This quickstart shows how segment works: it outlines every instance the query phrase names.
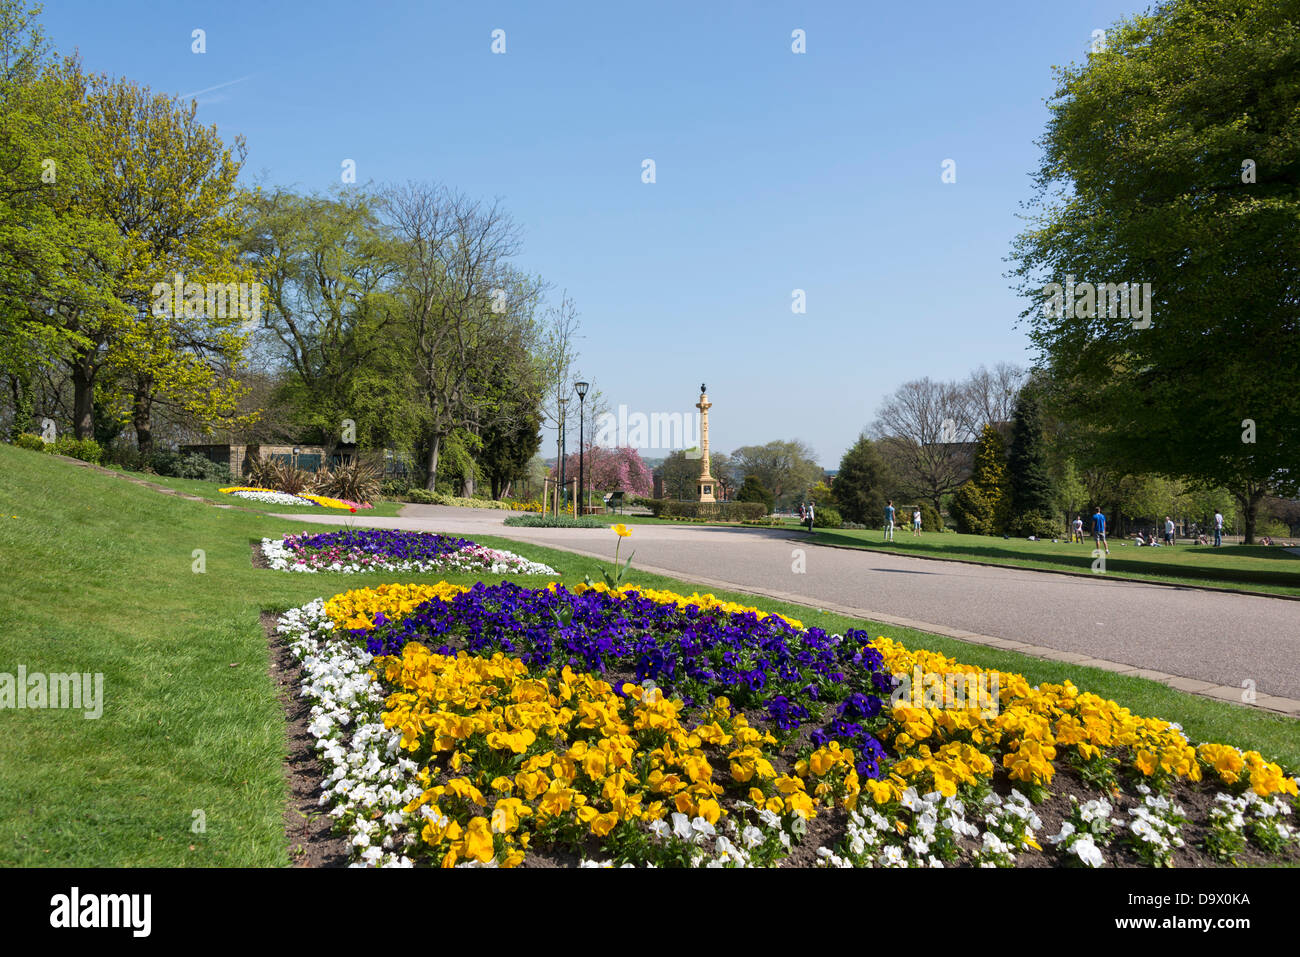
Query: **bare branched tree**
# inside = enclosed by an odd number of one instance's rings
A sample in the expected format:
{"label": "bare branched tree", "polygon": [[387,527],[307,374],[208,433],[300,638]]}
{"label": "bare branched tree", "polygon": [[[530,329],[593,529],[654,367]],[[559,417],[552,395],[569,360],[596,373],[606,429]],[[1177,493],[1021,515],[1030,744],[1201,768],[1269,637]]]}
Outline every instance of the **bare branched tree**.
{"label": "bare branched tree", "polygon": [[971,440],[978,437],[985,424],[992,424],[996,427],[1010,422],[1014,414],[1018,393],[1028,377],[1028,371],[1015,363],[998,362],[991,371],[981,364],[961,386],[963,400],[959,428]]}
{"label": "bare branched tree", "polygon": [[954,382],[935,382],[927,378],[906,382],[883,404],[870,430],[872,437],[881,441],[881,449],[899,480],[904,493],[926,498],[939,511],[943,496],[956,490],[969,475],[970,457],[966,444],[970,437],[963,424],[969,420],[964,386]]}
{"label": "bare branched tree", "polygon": [[470,388],[478,349],[489,349],[503,328],[532,307],[518,298],[536,295],[536,288],[520,285],[508,262],[520,248],[519,228],[497,202],[487,205],[441,187],[413,183],[388,189],[385,200],[389,219],[406,248],[401,293],[418,366],[418,380],[425,408],[427,488],[435,488],[441,442],[457,428],[473,428],[478,420],[473,392]]}

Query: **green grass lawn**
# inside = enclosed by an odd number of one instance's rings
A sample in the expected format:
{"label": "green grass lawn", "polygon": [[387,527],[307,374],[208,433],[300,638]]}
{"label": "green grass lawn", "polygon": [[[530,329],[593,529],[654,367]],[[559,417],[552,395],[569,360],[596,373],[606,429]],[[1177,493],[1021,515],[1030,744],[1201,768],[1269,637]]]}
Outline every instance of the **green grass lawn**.
{"label": "green grass lawn", "polygon": [[[1111,541],[1105,568],[1108,576],[1187,585],[1203,585],[1300,597],[1300,556],[1274,546],[1226,545],[1220,548],[1186,545],[1155,548],[1138,548],[1133,543],[1116,539]],[[1093,544],[1091,538],[1084,544],[999,538],[953,533],[927,533],[916,539],[909,530],[896,529],[894,542],[883,542],[881,530],[844,530],[818,529],[815,533],[817,542],[930,558],[953,559],[1044,569],[1091,573]]]}
{"label": "green grass lawn", "polygon": [[[187,494],[199,496],[208,501],[263,512],[289,514],[333,514],[341,516],[351,516],[350,512],[316,506],[275,505],[245,499],[219,492],[222,487],[230,487],[231,483],[221,483],[129,472],[124,475],[143,479]],[[393,517],[397,515],[404,503],[389,501],[374,502],[373,509],[359,509],[357,515]],[[235,485],[246,484],[237,481]]]}
{"label": "green grass lawn", "polygon": [[[282,610],[350,588],[391,581],[432,582],[443,576],[379,573],[361,575],[289,574],[254,569],[250,562],[250,541],[302,528],[292,522],[171,497],[36,453],[0,444],[0,672],[87,672],[104,674],[103,717],[87,721],[80,711],[0,710],[0,866],[280,866],[289,863],[283,826],[285,721],[268,669],[268,647],[258,619],[262,610]],[[1137,712],[1178,720],[1193,738],[1253,747],[1293,769],[1300,766],[1300,722],[1180,693],[1160,684],[979,647],[906,629],[857,622],[804,607],[735,593],[716,593],[838,631],[857,626],[952,655],[963,662],[1024,673],[1032,682],[1064,680],[1123,702]],[[552,565],[569,584],[598,573],[598,562],[566,552],[485,536],[479,540]],[[633,583],[690,592],[694,585],[632,570]],[[203,811],[207,831],[193,833],[194,811]],[[205,570],[195,572],[195,549],[202,550]],[[476,576],[446,575],[447,580],[468,583]]]}

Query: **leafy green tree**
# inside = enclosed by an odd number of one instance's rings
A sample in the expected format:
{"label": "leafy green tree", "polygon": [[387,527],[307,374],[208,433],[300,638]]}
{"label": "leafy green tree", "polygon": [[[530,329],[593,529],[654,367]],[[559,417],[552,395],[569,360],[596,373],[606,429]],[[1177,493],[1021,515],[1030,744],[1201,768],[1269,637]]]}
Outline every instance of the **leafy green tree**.
{"label": "leafy green tree", "polygon": [[887,501],[893,492],[895,479],[875,443],[863,433],[842,457],[832,488],[834,504],[847,521],[874,527],[879,524]]}
{"label": "leafy green tree", "polygon": [[265,289],[263,340],[289,374],[277,398],[293,406],[299,429],[332,447],[341,441],[345,419],[355,422],[358,440],[409,450],[424,420],[414,395],[418,386],[410,356],[414,348],[409,328],[398,322],[398,304],[391,287],[400,267],[400,251],[380,217],[374,199],[362,191],[342,191],[332,196],[300,196],[286,190],[255,190],[244,196],[249,226],[243,243],[246,253]]}
{"label": "leafy green tree", "polygon": [[773,510],[775,502],[774,497],[761,483],[755,475],[748,475],[734,496],[734,500],[740,502],[749,502],[762,503],[770,514]]}
{"label": "leafy green tree", "polygon": [[[18,406],[31,407],[38,379],[55,364],[72,362],[74,355],[93,356],[102,340],[99,330],[127,312],[117,297],[115,279],[124,261],[118,233],[87,198],[98,174],[92,162],[97,150],[96,133],[89,116],[88,93],[90,82],[75,59],[48,61],[44,58],[45,42],[34,16],[39,8],[27,10],[12,0],[0,0],[0,374],[7,378]],[[87,386],[78,393],[76,410],[65,418],[76,419],[80,435],[89,436],[93,391]]]}
{"label": "leafy green tree", "polygon": [[1055,506],[1057,497],[1050,470],[1044,432],[1044,415],[1037,386],[1031,382],[1022,388],[1018,397],[1012,424],[1012,437],[1007,459],[1009,508],[1017,534],[1036,534],[1045,523],[1050,526],[1060,526]]}
{"label": "leafy green tree", "polygon": [[1295,147],[1300,137],[1300,8],[1294,0],[1171,0],[1108,30],[1106,49],[1060,71],[1045,135],[1034,221],[1015,244],[1020,291],[1029,298],[1030,337],[1049,362],[1054,380],[1070,395],[1072,416],[1092,430],[1101,458],[1122,473],[1158,472],[1230,489],[1242,508],[1247,542],[1252,540],[1257,507],[1267,493],[1292,494],[1300,483],[1295,451],[1300,445],[1300,392],[1280,385],[1300,381],[1300,336],[1296,335],[1295,290],[1300,287],[1300,170]]}
{"label": "leafy green tree", "polygon": [[702,459],[698,450],[693,448],[689,450],[675,450],[669,454],[659,468],[664,498],[676,500],[694,500],[698,494],[696,487],[702,469]]}
{"label": "leafy green tree", "polygon": [[773,495],[777,504],[787,504],[800,498],[824,476],[821,468],[812,460],[812,449],[800,440],[776,440],[760,446],[746,446],[734,450],[731,457],[733,469],[744,476],[754,475]]}
{"label": "leafy green tree", "polygon": [[951,510],[959,531],[975,534],[1001,534],[1009,521],[1010,502],[1004,441],[997,429],[990,424],[984,426],[975,451],[972,478],[956,491],[951,504]]}

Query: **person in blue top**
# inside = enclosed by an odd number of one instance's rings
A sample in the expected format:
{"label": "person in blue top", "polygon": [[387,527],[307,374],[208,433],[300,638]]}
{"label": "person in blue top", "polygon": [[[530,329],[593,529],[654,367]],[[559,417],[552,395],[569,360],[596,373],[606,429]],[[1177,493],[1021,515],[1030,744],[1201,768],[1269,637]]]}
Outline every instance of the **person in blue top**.
{"label": "person in blue top", "polygon": [[1108,544],[1106,537],[1106,518],[1099,508],[1092,517],[1094,537],[1097,546],[1105,548],[1105,554],[1109,554]]}
{"label": "person in blue top", "polygon": [[885,509],[885,536],[884,540],[893,541],[893,537],[895,517],[895,509],[890,499]]}

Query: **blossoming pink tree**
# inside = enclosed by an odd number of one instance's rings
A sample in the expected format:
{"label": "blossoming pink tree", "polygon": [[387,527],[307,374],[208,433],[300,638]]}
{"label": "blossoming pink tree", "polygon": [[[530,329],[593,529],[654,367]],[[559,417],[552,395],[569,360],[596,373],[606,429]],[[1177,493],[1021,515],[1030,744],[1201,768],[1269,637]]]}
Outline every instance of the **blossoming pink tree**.
{"label": "blossoming pink tree", "polygon": [[[635,449],[630,447],[608,448],[592,445],[585,450],[586,485],[589,490],[602,492],[622,490],[628,495],[650,496],[653,492],[653,480],[651,472]],[[579,455],[573,452],[566,458],[566,479],[576,480],[579,473]]]}

